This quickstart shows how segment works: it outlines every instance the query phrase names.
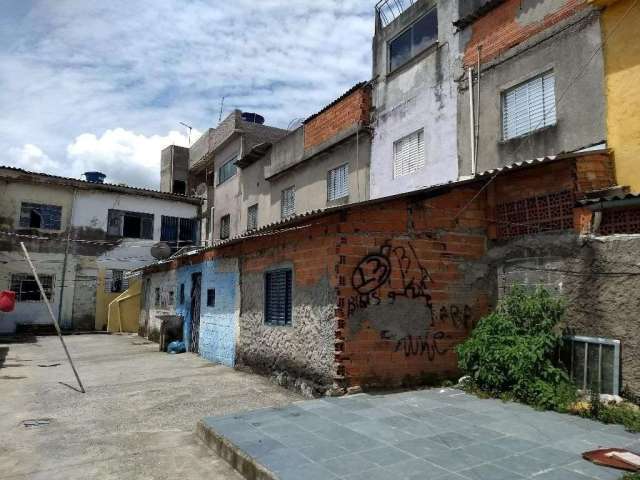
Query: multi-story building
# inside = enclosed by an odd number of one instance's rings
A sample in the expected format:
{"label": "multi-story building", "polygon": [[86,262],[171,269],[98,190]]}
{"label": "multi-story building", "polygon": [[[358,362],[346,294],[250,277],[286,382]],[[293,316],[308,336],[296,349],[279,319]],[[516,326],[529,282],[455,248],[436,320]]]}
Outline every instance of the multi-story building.
{"label": "multi-story building", "polygon": [[381,0],[376,7],[376,25],[373,43],[373,133],[371,164],[371,197],[376,198],[409,191],[458,179],[458,157],[456,139],[458,108],[456,82],[459,36],[451,25],[458,17],[458,1],[419,0],[415,1]]}
{"label": "multi-story building", "polygon": [[[505,0],[489,2],[472,2],[455,24],[459,30],[465,73],[461,71],[460,92],[458,99],[458,149],[462,176],[536,158],[577,151],[597,145],[602,146],[606,140],[604,86],[603,41],[599,22],[600,12],[583,0],[544,0],[536,1]],[[470,90],[469,75],[473,79]]]}
{"label": "multi-story building", "polygon": [[290,132],[263,125],[263,118],[258,115],[235,111],[215,129],[210,129],[190,149],[188,167],[186,149],[170,145],[162,154],[162,189],[186,187],[188,192],[205,198],[203,218],[206,226],[203,239],[210,243],[240,235],[268,224],[285,219],[293,215],[369,199],[369,166],[371,139],[371,130],[369,126],[370,104],[370,84],[359,83]]}
{"label": "multi-story building", "polygon": [[64,329],[99,330],[105,328],[108,304],[127,288],[126,272],[152,262],[151,247],[161,241],[169,243],[174,251],[182,247],[198,245],[201,199],[125,186],[103,183],[104,175],[94,172],[87,174],[88,181],[30,172],[10,167],[0,167],[0,189],[3,199],[0,205],[0,290],[14,290],[17,294],[17,307],[13,313],[0,313],[0,332],[12,332],[21,327],[30,328],[51,323],[34,278],[21,250],[20,242],[24,242],[33,260],[53,309]]}

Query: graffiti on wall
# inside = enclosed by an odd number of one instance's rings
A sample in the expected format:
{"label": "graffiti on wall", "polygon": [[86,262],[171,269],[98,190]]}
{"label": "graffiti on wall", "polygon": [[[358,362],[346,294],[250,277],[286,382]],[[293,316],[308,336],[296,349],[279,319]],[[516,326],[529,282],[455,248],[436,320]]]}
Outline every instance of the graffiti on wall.
{"label": "graffiti on wall", "polygon": [[[431,308],[431,296],[429,292],[429,284],[433,282],[430,273],[420,262],[413,246],[409,243],[407,247],[401,246],[395,246],[385,243],[378,253],[368,255],[363,258],[353,272],[351,280],[352,286],[358,295],[354,296],[349,299],[348,307],[349,315],[359,308],[365,308],[371,305],[379,305],[383,300],[392,304],[400,297],[422,300],[427,307]],[[397,272],[399,279],[391,275]]]}
{"label": "graffiti on wall", "polygon": [[394,352],[402,352],[406,357],[421,356],[432,362],[437,356],[449,353],[453,331],[465,332],[474,327],[472,308],[466,304],[451,304],[433,305],[432,298],[433,278],[428,270],[419,259],[415,249],[410,242],[400,246],[387,242],[375,253],[366,255],[358,264],[351,274],[351,283],[355,294],[346,299],[346,307],[347,315],[355,329],[359,328],[360,322],[366,319],[372,327],[380,332],[380,340],[391,343]]}

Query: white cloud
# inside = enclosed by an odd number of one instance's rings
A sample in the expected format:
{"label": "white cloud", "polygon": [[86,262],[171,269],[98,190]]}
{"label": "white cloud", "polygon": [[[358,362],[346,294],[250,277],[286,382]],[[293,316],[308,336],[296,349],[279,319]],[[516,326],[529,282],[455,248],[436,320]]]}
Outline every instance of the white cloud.
{"label": "white cloud", "polygon": [[[119,172],[130,158],[137,158],[137,167],[121,177],[133,184],[159,172],[140,173],[151,166],[150,160],[139,155],[158,138],[168,137],[181,120],[203,131],[217,122],[220,98],[225,95],[225,114],[235,108],[257,111],[265,116],[268,124],[285,127],[291,119],[310,115],[358,81],[369,78],[374,0],[237,0],[230,2],[203,0],[111,0],[107,2],[22,0],[18,12],[8,8],[2,14],[9,19],[0,24],[0,105],[4,106],[0,122],[0,149],[22,149],[25,144],[38,145],[61,170],[71,157],[75,165],[101,164],[107,172]],[[160,162],[158,153],[152,161]]]}
{"label": "white cloud", "polygon": [[43,172],[49,173],[57,168],[58,164],[50,159],[39,147],[31,144],[26,144],[19,148],[13,147],[8,150],[8,156],[10,165],[30,171]]}
{"label": "white cloud", "polygon": [[110,183],[127,183],[132,185],[158,189],[160,180],[160,151],[170,145],[188,146],[187,137],[178,131],[171,131],[165,136],[154,135],[149,137],[119,128],[113,130],[108,130],[99,137],[93,134],[85,133],[77,137],[72,143],[67,146],[67,157],[70,162],[74,176],[78,176],[87,171],[100,171],[107,175],[106,181]]}

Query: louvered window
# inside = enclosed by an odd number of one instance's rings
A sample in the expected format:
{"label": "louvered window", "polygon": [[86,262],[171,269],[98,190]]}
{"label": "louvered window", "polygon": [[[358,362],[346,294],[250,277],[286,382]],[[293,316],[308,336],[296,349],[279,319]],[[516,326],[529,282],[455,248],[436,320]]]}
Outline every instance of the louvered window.
{"label": "louvered window", "polygon": [[228,239],[230,235],[230,215],[226,215],[220,218],[220,239]]}
{"label": "louvered window", "polygon": [[247,214],[247,230],[249,231],[257,229],[258,225],[258,203],[248,207]]}
{"label": "louvered window", "polygon": [[394,178],[400,177],[414,173],[425,165],[424,138],[424,131],[420,130],[399,140],[394,143],[394,155],[393,174]]}
{"label": "louvered window", "polygon": [[506,140],[527,134],[536,130],[556,124],[555,87],[554,72],[548,72],[525,82],[509,90],[505,91],[502,95],[503,139]]}
{"label": "louvered window", "polygon": [[292,271],[289,269],[282,269],[265,273],[265,322],[268,325],[281,326],[288,326],[292,324]]}
{"label": "louvered window", "polygon": [[294,215],[295,213],[295,186],[292,186],[283,190],[281,194],[281,218],[284,219]]}
{"label": "louvered window", "polygon": [[349,186],[348,179],[349,175],[348,164],[344,164],[328,172],[327,185],[327,197],[328,201],[333,201],[349,196]]}

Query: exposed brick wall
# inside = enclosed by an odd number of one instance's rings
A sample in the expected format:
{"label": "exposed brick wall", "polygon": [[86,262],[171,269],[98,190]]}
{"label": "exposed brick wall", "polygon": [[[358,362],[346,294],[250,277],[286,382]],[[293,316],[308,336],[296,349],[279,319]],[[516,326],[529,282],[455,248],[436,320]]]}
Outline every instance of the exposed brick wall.
{"label": "exposed brick wall", "polygon": [[480,18],[471,25],[472,33],[471,39],[466,46],[464,56],[464,64],[468,66],[477,63],[477,46],[482,45],[481,56],[482,63],[489,61],[531,37],[553,26],[561,21],[570,17],[588,6],[585,0],[566,0],[562,7],[546,16],[541,20],[526,24],[521,24],[518,20],[518,16],[521,12],[522,0],[508,0],[501,5]]}
{"label": "exposed brick wall", "polygon": [[607,209],[602,211],[602,219],[598,233],[603,235],[622,234],[636,234],[640,233],[640,207],[627,208]]}
{"label": "exposed brick wall", "polygon": [[370,87],[365,86],[358,89],[305,124],[304,129],[304,148],[307,149],[319,145],[342,131],[359,123],[368,124],[371,105],[371,96]]}
{"label": "exposed brick wall", "polygon": [[431,199],[415,201],[404,199],[349,212],[340,225],[341,232],[336,239],[337,264],[336,309],[339,327],[336,333],[336,353],[337,371],[347,385],[392,386],[423,383],[434,377],[455,376],[458,372],[455,346],[465,339],[477,321],[488,309],[488,289],[482,278],[484,270],[477,263],[486,250],[486,221],[483,216],[485,199],[481,194],[457,223],[453,221],[454,214],[470,201],[478,187],[454,191]]}
{"label": "exposed brick wall", "polygon": [[613,159],[611,156],[602,154],[579,157],[576,161],[576,167],[577,189],[580,194],[589,193],[587,192],[605,189],[617,185]]}

